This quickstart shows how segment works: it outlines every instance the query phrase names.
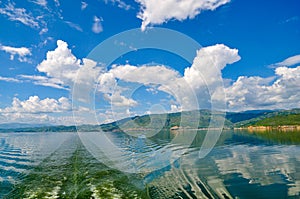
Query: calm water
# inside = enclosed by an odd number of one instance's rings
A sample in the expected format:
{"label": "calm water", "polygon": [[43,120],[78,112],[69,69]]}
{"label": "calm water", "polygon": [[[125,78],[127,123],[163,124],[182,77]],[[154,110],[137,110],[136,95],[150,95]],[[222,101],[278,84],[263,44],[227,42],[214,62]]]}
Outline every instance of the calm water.
{"label": "calm water", "polygon": [[[300,198],[300,132],[282,132],[256,133],[224,131],[212,151],[205,158],[199,159],[199,150],[205,137],[206,131],[198,131],[192,144],[188,145],[178,142],[172,143],[173,138],[180,133],[182,138],[192,136],[194,132],[179,132],[162,132],[149,139],[144,136],[133,137],[120,133],[80,133],[80,139],[77,133],[6,133],[0,134],[0,198]],[[118,150],[107,145],[107,139],[116,146]],[[114,165],[113,169],[105,165]],[[127,172],[121,172],[115,168],[120,169]]]}

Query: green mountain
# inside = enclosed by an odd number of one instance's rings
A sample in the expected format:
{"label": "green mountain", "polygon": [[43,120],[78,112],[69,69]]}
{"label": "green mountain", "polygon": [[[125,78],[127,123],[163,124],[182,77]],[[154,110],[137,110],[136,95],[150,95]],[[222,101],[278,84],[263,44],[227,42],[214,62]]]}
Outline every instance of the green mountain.
{"label": "green mountain", "polygon": [[[176,126],[186,128],[208,128],[210,124],[212,112],[208,110],[202,110],[198,111],[190,111],[174,113],[162,114],[158,114],[139,116],[114,122],[109,124],[105,124],[101,125],[102,130],[107,131],[118,131],[121,129],[128,129],[132,130],[139,129],[169,129]],[[216,123],[216,125],[212,124],[214,126],[218,126],[218,124],[224,120],[224,113],[220,112],[214,112],[214,119],[212,122]],[[225,118],[225,127],[230,129],[233,125],[233,123]]]}
{"label": "green mountain", "polygon": [[291,125],[300,125],[300,114],[292,114],[290,115],[278,115],[268,118],[266,118],[255,123],[254,125],[259,126],[274,126]]}
{"label": "green mountain", "polygon": [[262,110],[239,112],[230,112],[226,113],[220,112],[213,112],[214,120],[211,119],[212,113],[210,110],[188,111],[175,113],[157,114],[138,116],[127,118],[107,124],[97,125],[66,126],[46,126],[15,128],[0,128],[0,132],[73,132],[80,131],[84,132],[101,131],[120,131],[124,129],[134,131],[157,129],[166,129],[168,130],[173,127],[179,126],[185,128],[198,128],[219,127],[220,122],[224,122],[224,128],[244,127],[251,126],[268,126],[291,125],[300,125],[300,109],[293,109],[291,110],[280,110],[278,111]]}
{"label": "green mountain", "polygon": [[233,125],[236,127],[240,127],[257,126],[273,126],[292,125],[300,125],[300,109],[293,109],[289,110],[282,110],[278,111],[266,112],[260,116],[256,117],[250,119],[237,122]]}

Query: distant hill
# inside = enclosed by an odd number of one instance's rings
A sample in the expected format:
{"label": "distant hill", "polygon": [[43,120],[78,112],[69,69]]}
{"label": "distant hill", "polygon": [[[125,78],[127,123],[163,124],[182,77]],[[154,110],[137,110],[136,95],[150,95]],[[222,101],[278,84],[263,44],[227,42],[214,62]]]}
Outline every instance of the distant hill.
{"label": "distant hill", "polygon": [[20,123],[4,123],[0,124],[0,129],[5,129],[20,128],[31,128],[38,127],[47,126],[51,126],[48,124],[49,125],[45,124],[36,124]]}
{"label": "distant hill", "polygon": [[[124,119],[107,124],[97,125],[66,126],[38,126],[23,124],[10,124],[12,125],[4,124],[0,125],[0,132],[73,132],[80,131],[84,132],[101,131],[121,131],[121,129],[135,130],[163,129],[169,129],[172,127],[179,126],[187,128],[208,128],[211,120],[212,111],[208,110],[202,110],[198,111],[191,111],[174,113],[158,114],[139,116]],[[262,110],[239,112],[227,112],[224,119],[224,113],[220,112],[214,112],[215,120],[216,123],[225,119],[224,128],[244,127],[251,126],[267,126],[290,125],[300,125],[300,109],[293,109],[291,110],[280,110],[276,111],[266,110]],[[200,118],[198,117],[200,113]]]}
{"label": "distant hill", "polygon": [[291,125],[300,125],[300,109],[293,109],[291,110],[282,110],[278,111],[266,112],[260,116],[256,117],[250,119],[237,122],[233,125],[236,127],[258,126],[272,126]]}
{"label": "distant hill", "polygon": [[270,113],[274,112],[275,111],[267,110],[250,110],[252,111],[236,112],[230,112],[226,113],[226,119],[227,119],[233,123],[236,123],[253,119],[254,118],[262,117]]}
{"label": "distant hill", "polygon": [[289,115],[281,115],[271,116],[273,117],[263,119],[253,124],[256,126],[275,126],[292,125],[300,125],[300,114],[291,114]]}
{"label": "distant hill", "polygon": [[0,128],[0,132],[8,132],[6,133],[15,132],[75,132],[77,131],[76,126],[66,126],[60,125],[62,126],[50,126],[32,127],[14,128]]}
{"label": "distant hill", "polygon": [[[105,131],[116,131],[120,130],[120,126],[123,129],[128,129],[149,128],[153,129],[160,128],[169,129],[175,126],[179,126],[187,128],[208,128],[211,120],[211,115],[212,115],[211,111],[207,110],[202,110],[198,111],[193,111],[173,113],[138,116],[128,119],[129,118],[122,120],[118,121],[108,124],[104,124],[100,127]],[[224,113],[220,112],[214,112],[215,118],[215,122],[224,120]],[[233,125],[233,123],[225,118],[225,124],[224,122],[226,128],[231,128]]]}

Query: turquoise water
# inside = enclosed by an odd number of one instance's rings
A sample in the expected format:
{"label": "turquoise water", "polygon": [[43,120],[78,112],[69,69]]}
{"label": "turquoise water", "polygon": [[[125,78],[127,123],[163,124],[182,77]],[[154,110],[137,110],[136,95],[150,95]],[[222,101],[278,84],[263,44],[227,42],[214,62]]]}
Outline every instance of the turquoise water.
{"label": "turquoise water", "polygon": [[[199,150],[205,137],[206,131],[198,131],[192,145],[172,143],[172,139],[180,132],[170,132],[166,131],[158,134],[151,138],[141,136],[133,137],[120,133],[105,133],[109,140],[121,149],[118,154],[114,149],[101,152],[101,143],[96,140],[99,133],[80,133],[81,140],[76,133],[6,133],[0,134],[0,198],[300,198],[300,146],[297,140],[284,139],[281,132],[275,132],[270,136],[261,136],[261,134],[242,132],[224,131],[212,151],[204,158],[199,159]],[[190,136],[189,132],[184,132],[183,136]],[[300,135],[296,132],[295,137]],[[125,168],[132,168],[130,171]]]}

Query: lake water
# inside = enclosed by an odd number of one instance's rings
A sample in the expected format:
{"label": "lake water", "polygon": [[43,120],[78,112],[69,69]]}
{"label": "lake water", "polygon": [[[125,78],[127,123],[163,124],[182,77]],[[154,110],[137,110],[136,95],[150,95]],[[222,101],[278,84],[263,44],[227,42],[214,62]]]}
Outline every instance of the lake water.
{"label": "lake water", "polygon": [[[199,158],[199,151],[205,136],[205,131],[197,131],[192,145],[172,143],[173,138],[182,132],[166,131],[149,138],[143,136],[133,137],[120,133],[80,133],[78,137],[78,133],[0,133],[0,198],[300,198],[300,132],[282,132],[256,133],[224,131],[221,135],[212,151],[205,158]],[[117,147],[118,151],[105,145],[104,135]],[[184,132],[183,137],[190,136],[196,132]]]}

